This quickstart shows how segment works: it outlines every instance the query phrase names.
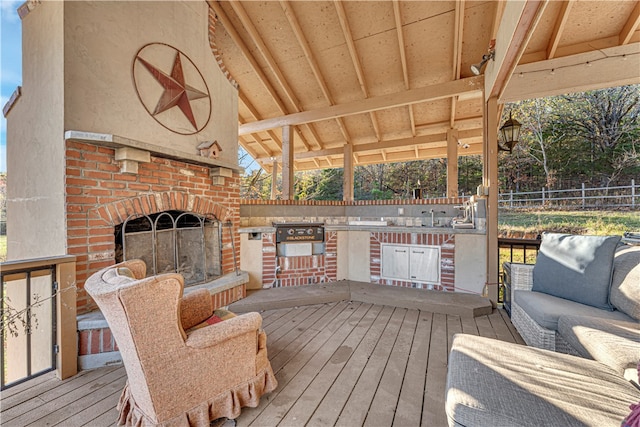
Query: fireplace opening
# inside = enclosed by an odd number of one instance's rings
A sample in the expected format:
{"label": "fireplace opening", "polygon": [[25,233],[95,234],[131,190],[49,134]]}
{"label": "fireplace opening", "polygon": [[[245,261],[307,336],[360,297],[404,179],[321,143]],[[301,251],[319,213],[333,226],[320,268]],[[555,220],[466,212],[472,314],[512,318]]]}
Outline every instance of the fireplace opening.
{"label": "fireplace opening", "polygon": [[116,262],[138,258],[144,260],[147,265],[147,276],[171,272],[176,272],[183,275],[186,287],[214,280],[222,275],[221,256],[222,223],[216,219],[205,217],[189,212],[171,210],[154,214],[130,217],[115,228]]}

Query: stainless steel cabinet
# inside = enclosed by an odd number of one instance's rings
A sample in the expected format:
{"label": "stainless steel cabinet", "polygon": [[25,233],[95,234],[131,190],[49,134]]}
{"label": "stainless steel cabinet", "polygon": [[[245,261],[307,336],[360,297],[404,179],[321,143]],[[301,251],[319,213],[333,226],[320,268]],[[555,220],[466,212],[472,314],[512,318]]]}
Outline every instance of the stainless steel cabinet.
{"label": "stainless steel cabinet", "polygon": [[434,246],[402,245],[388,244],[381,245],[381,261],[382,267],[381,276],[383,278],[433,284],[440,283],[440,246]]}

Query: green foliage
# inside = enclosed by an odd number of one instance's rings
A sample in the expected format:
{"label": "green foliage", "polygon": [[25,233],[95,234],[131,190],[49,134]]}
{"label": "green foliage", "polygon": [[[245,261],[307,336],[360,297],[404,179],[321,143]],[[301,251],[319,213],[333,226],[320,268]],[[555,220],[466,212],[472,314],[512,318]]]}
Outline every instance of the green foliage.
{"label": "green foliage", "polygon": [[[628,185],[631,179],[640,176],[640,84],[554,97],[528,100],[506,105],[501,122],[507,119],[510,113],[523,124],[520,140],[511,153],[499,152],[500,192],[539,191],[543,186],[550,189],[577,188],[583,183],[591,187],[622,185]],[[354,199],[359,200],[388,199],[411,199],[415,188],[420,188],[424,197],[441,197],[446,193],[447,159],[430,160],[360,166],[354,167]],[[342,200],[342,169],[326,169],[326,170],[295,173],[295,199]],[[473,194],[482,180],[483,163],[480,156],[461,156],[458,160],[458,187],[461,194]],[[242,197],[270,199],[271,175],[253,171],[243,178]]]}

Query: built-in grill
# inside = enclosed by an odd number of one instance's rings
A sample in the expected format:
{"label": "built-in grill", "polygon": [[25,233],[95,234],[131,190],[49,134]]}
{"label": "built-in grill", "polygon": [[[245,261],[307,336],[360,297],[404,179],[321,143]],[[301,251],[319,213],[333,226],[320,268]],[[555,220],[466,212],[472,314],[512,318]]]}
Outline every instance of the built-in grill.
{"label": "built-in grill", "polygon": [[324,242],[324,223],[275,223],[273,224],[276,229],[276,243],[291,242]]}
{"label": "built-in grill", "polygon": [[324,223],[273,223],[276,230],[276,236],[277,252],[278,256],[304,256],[324,253]]}

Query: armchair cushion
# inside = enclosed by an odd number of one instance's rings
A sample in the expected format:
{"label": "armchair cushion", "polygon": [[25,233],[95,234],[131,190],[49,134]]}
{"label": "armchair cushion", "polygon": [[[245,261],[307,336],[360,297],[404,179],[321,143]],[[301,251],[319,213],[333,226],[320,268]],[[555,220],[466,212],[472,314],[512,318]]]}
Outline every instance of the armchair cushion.
{"label": "armchair cushion", "polygon": [[609,293],[613,271],[613,260],[616,247],[620,240],[620,236],[585,236],[551,233],[544,233],[536,262],[533,271],[533,290],[606,310],[612,310],[609,300]]}
{"label": "armchair cushion", "polygon": [[555,331],[558,331],[558,321],[561,316],[572,315],[595,317],[616,320],[628,321],[630,318],[620,311],[611,311],[596,309],[596,308],[540,292],[517,290],[513,294],[514,302],[518,305],[538,324],[544,328]]}
{"label": "armchair cushion", "polygon": [[640,246],[622,246],[616,251],[614,264],[615,265],[610,296],[610,302],[616,308],[636,320],[640,320]]}
{"label": "armchair cushion", "polygon": [[201,289],[187,294],[182,298],[181,302],[180,317],[182,326],[184,330],[189,329],[202,322],[213,314],[213,304],[210,293],[205,289]]}
{"label": "armchair cushion", "polygon": [[216,309],[210,317],[199,323],[191,327],[189,331],[216,324],[238,316],[234,313],[224,309]]}

